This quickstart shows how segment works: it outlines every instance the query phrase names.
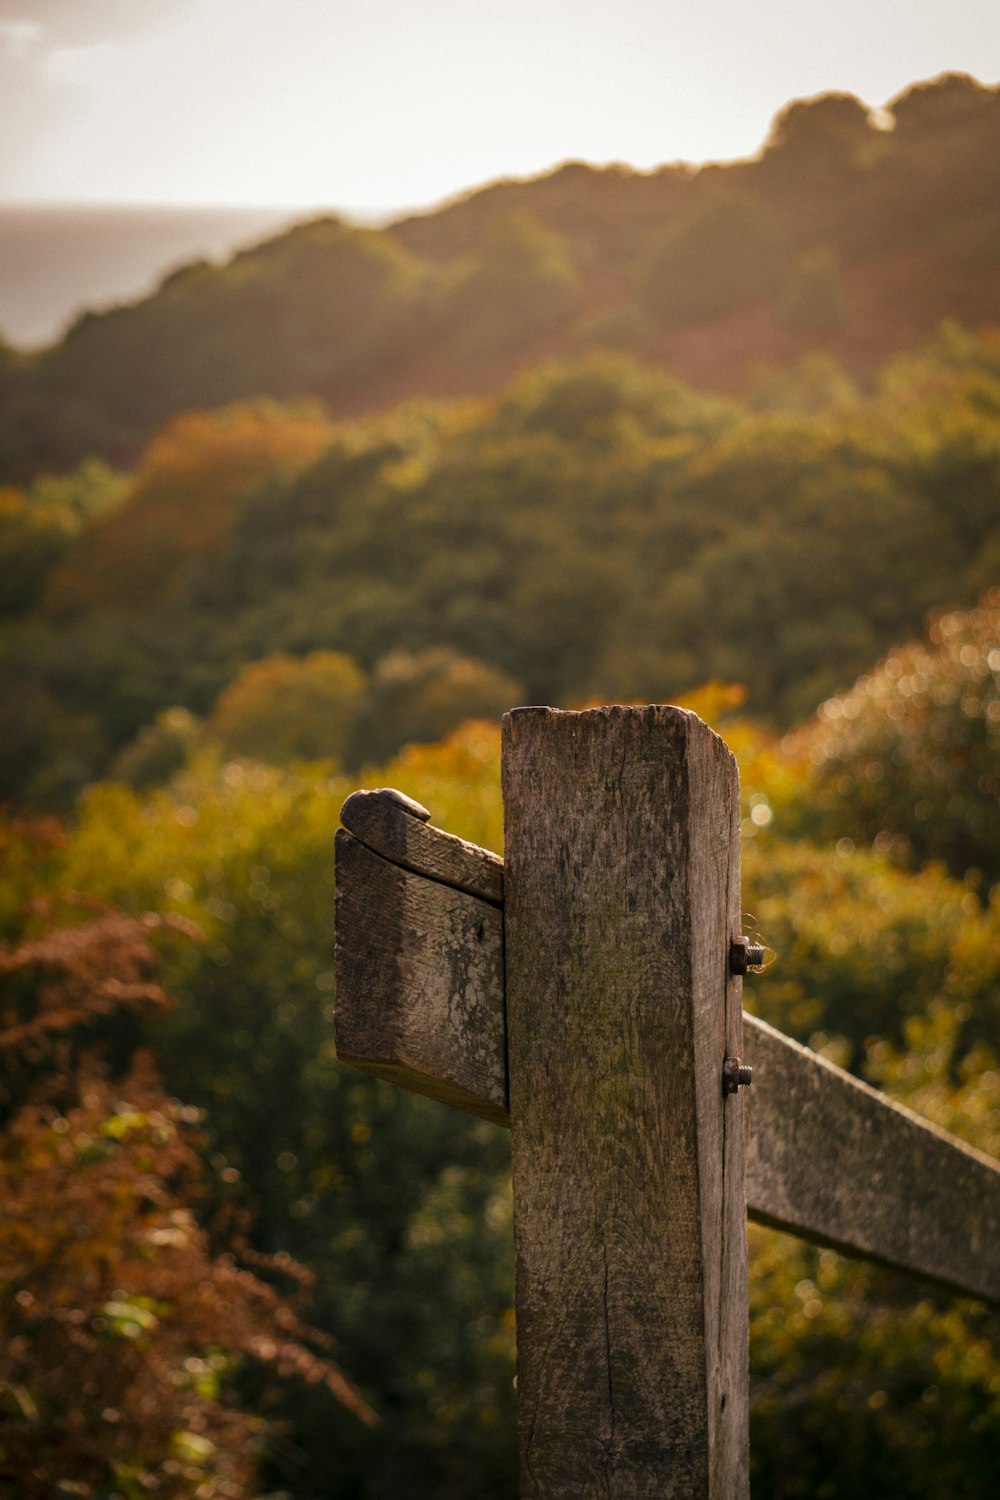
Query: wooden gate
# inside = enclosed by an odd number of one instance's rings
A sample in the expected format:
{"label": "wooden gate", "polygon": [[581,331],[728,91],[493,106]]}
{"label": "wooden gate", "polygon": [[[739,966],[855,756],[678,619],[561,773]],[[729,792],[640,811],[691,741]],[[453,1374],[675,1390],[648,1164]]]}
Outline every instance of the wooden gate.
{"label": "wooden gate", "polygon": [[748,1319],[746,1217],[1000,1303],[1000,1166],[742,1010],[738,772],[724,742],[692,713],[660,706],[565,712],[546,708],[517,709],[504,719],[502,761],[506,861],[432,826],[427,811],[394,790],[355,793],[345,804],[337,837],[336,1048],[344,1062],[511,1128],[512,1137],[521,1493],[524,1497],[737,1500],[748,1495]]}

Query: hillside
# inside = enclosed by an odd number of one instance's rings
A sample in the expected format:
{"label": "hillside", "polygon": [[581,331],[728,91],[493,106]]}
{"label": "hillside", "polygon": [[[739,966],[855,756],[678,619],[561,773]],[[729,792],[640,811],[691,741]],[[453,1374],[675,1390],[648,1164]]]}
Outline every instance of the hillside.
{"label": "hillside", "polygon": [[745,684],[755,716],[785,726],[852,681],[894,643],[914,635],[932,607],[968,607],[995,582],[1000,551],[1000,349],[996,335],[973,337],[953,326],[922,351],[893,361],[863,399],[835,366],[818,357],[757,385],[747,400],[710,396],[620,354],[551,362],[521,376],[489,401],[407,403],[384,415],[337,425],[301,407],[254,402],[172,417],[124,479],[90,461],[69,477],[6,492],[0,522],[0,796],[60,804],[97,776],[157,779],[203,735],[256,757],[330,756],[351,769],[387,757],[409,740],[435,740],[470,714],[495,715],[514,701],[568,703],[586,698],[667,700],[711,678]]}
{"label": "hillside", "polygon": [[96,310],[149,295],[166,273],[202,254],[222,259],[303,217],[280,209],[75,205],[2,204],[0,214],[0,335],[17,348],[33,349],[60,339],[82,308]]}
{"label": "hillside", "polygon": [[23,479],[43,469],[66,469],[88,454],[130,464],[158,425],[174,412],[259,396],[319,398],[335,416],[372,412],[405,398],[489,393],[539,359],[598,348],[623,350],[709,389],[740,393],[762,363],[787,365],[819,345],[860,378],[949,317],[975,327],[1000,320],[1000,92],[957,74],[909,88],[878,121],[853,95],[831,95],[791,105],[778,116],[760,159],[699,169],[671,165],[649,173],[571,163],[540,179],[495,184],[452,204],[376,232],[329,218],[301,225],[219,265],[193,264],[168,277],[154,295],[130,306],[81,317],[57,346],[31,359],[0,348],[0,479]]}

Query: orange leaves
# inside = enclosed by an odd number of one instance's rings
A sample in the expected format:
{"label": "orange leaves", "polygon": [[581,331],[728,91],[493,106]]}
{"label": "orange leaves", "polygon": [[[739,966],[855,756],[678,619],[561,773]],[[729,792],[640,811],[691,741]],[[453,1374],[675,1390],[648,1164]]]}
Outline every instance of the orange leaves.
{"label": "orange leaves", "polygon": [[[139,921],[116,912],[106,912],[94,920],[74,926],[50,929],[41,937],[0,951],[0,980],[17,980],[0,1007],[0,1053],[37,1062],[57,1040],[71,1034],[75,1029],[125,1009],[145,1011],[165,1010],[171,1003],[163,988],[151,978],[157,963],[148,939],[153,927],[167,925],[193,936],[197,929],[174,918],[149,917]],[[40,901],[34,904],[35,915],[51,915],[55,902]],[[26,987],[31,998],[26,1005],[24,999]]]}
{"label": "orange leaves", "polygon": [[227,407],[213,412],[191,412],[172,418],[147,450],[123,504],[91,529],[63,565],[50,578],[43,606],[56,617],[72,616],[99,606],[138,608],[167,594],[180,568],[214,553],[227,535],[240,502],[248,492],[269,479],[290,474],[319,455],[330,440],[332,430],[324,418],[310,409],[285,408],[265,402]]}
{"label": "orange leaves", "polygon": [[[256,1273],[240,1267],[241,1240],[201,1221],[221,1189],[211,1182],[191,1132],[201,1116],[165,1094],[150,1053],[133,1054],[135,1031],[122,1020],[128,1013],[155,1014],[173,1004],[159,982],[151,934],[164,927],[195,935],[194,925],[179,918],[131,917],[79,896],[68,901],[38,900],[27,908],[33,935],[0,948],[0,1053],[4,1065],[0,1103],[0,1346],[0,1492],[42,1500],[72,1485],[72,1493],[236,1500],[254,1494],[261,1420],[237,1409],[227,1397],[224,1378],[247,1356],[326,1388],[365,1422],[375,1418],[328,1355],[314,1353],[295,1300],[269,1282],[287,1269],[294,1287],[308,1282],[293,1263],[255,1256]],[[86,918],[69,927],[51,925],[58,910]],[[97,1044],[118,1060],[118,1072],[102,1060]]]}

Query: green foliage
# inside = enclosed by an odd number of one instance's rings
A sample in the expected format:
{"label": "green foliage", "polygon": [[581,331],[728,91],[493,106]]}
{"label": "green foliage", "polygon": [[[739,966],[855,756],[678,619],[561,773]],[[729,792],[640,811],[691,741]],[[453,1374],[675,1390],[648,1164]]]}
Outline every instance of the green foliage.
{"label": "green foliage", "polygon": [[997,1318],[980,1306],[950,1302],[925,1286],[751,1227],[751,1484],[776,1500],[867,1500],[889,1495],[904,1500],[950,1494],[987,1499],[1000,1457],[998,1442],[1000,1363],[997,1358]]}
{"label": "green foliage", "polygon": [[[502,1132],[342,1069],[332,1055],[331,854],[338,805],[355,784],[323,767],[282,770],[202,756],[169,785],[141,794],[108,784],[89,791],[67,841],[8,864],[12,903],[25,901],[40,882],[199,924],[206,940],[196,945],[163,934],[163,964],[180,1006],[156,1024],[156,1049],[169,1086],[204,1110],[210,1160],[257,1214],[252,1243],[263,1253],[289,1252],[317,1274],[315,1321],[336,1340],[337,1356],[383,1419],[374,1434],[307,1394],[279,1408],[290,1438],[269,1456],[266,1481],[295,1495],[354,1492],[392,1500],[403,1472],[412,1495],[512,1497],[516,1491],[513,1398],[512,1260],[507,1142]],[[833,846],[806,841],[815,770],[801,736],[782,737],[742,716],[740,691],[713,684],[686,701],[719,726],[739,757],[744,790],[744,898],[779,960],[753,981],[752,1004],[776,1024],[819,1046],[987,1151],[1000,1139],[999,1073],[985,1042],[1000,1037],[996,936],[1000,907],[984,908],[973,887],[933,867],[913,874],[864,847],[859,828]],[[755,1230],[751,1291],[754,1483],[766,1494],[802,1496],[979,1494],[995,1463],[996,1333],[985,1313],[884,1274]],[[365,785],[394,784],[431,808],[436,822],[487,847],[502,848],[497,728],[481,722],[366,773]],[[242,1398],[253,1406],[261,1391],[248,1380]]]}
{"label": "green foliage", "polygon": [[[988,306],[998,91],[941,79],[897,101],[895,130],[878,132],[858,100],[830,97],[787,110],[759,163],[643,176],[572,165],[537,183],[505,184],[385,233],[317,220],[237,258],[170,277],[155,298],[105,317],[86,318],[52,354],[30,362],[0,355],[11,478],[94,451],[133,455],[165,415],[189,405],[315,391],[347,411],[374,409],[398,394],[494,390],[505,372],[625,329],[625,342],[709,369],[712,320],[726,316],[726,339],[715,336],[730,390],[733,349],[772,358],[744,401],[700,392],[621,356],[556,359],[525,371],[490,400],[411,402],[335,426],[311,410],[256,403],[175,417],[155,437],[134,476],[91,466],[0,494],[0,788],[5,795],[66,807],[79,797],[70,829],[20,819],[0,829],[0,922],[9,946],[40,897],[69,889],[153,931],[176,1007],[168,1016],[90,1014],[111,1060],[154,1045],[167,1101],[155,1106],[191,1151],[170,1094],[204,1111],[184,1183],[162,1168],[163,1211],[254,1211],[248,1262],[297,1256],[316,1278],[315,1321],[382,1420],[377,1433],[335,1410],[318,1384],[269,1409],[266,1377],[243,1364],[230,1446],[214,1437],[218,1372],[204,1338],[193,1377],[210,1428],[176,1424],[173,1460],[203,1485],[221,1453],[241,1463],[245,1413],[274,1409],[284,1428],[258,1483],[289,1495],[507,1497],[515,1494],[512,1276],[508,1142],[500,1131],[338,1066],[329,1023],[334,1009],[331,914],[336,813],[362,765],[364,784],[398,786],[431,808],[436,823],[499,851],[502,832],[496,716],[517,701],[683,700],[717,725],[737,754],[742,775],[745,903],[778,959],[747,986],[747,1002],[767,1018],[994,1154],[1000,1149],[997,746],[1000,334],[943,326],[933,340],[856,386],[856,348],[838,334],[845,285],[862,308],[893,271],[868,348],[891,347],[907,273],[901,225],[919,230],[927,292],[905,326],[928,327],[950,309],[961,263],[966,309]],[[786,1500],[985,1495],[999,1465],[997,1326],[983,1311],[827,1253],[754,1231],[752,1285],[753,1461],[755,1490]],[[153,1097],[125,1070],[114,1098],[94,1073],[90,1116],[70,1121],[89,1137],[79,1177],[66,1176],[49,1119],[20,1117],[35,1157],[9,1190],[45,1197],[38,1235],[71,1198],[81,1233],[105,1234],[103,1191],[83,1191],[156,1145],[136,1123]],[[84,1321],[97,1316],[122,1366],[169,1324],[148,1280],[118,1278]],[[52,1303],[32,1335],[59,1385],[63,1328]],[[34,1421],[6,1375],[0,1423]],[[145,1210],[131,1191],[118,1243],[128,1249]],[[174,930],[194,922],[205,936],[192,944]]]}
{"label": "green foliage", "polygon": [[416,653],[399,650],[382,659],[375,668],[364,713],[358,717],[354,733],[352,762],[381,761],[407,743],[437,741],[466,719],[499,720],[502,714],[523,700],[519,685],[504,673],[475,660],[439,647]]}
{"label": "green foliage", "polygon": [[[204,717],[241,673],[272,656],[349,655],[367,677],[364,701],[346,717],[338,751],[351,766],[386,757],[409,739],[435,739],[466,718],[528,701],[672,697],[709,678],[746,683],[754,715],[787,725],[844,688],[895,642],[915,634],[930,607],[971,604],[1000,559],[1000,364],[993,339],[949,328],[928,348],[892,365],[874,397],[862,400],[835,364],[808,362],[791,375],[761,377],[747,405],[706,396],[621,356],[599,355],[541,366],[519,377],[495,404],[406,405],[385,416],[332,428],[308,413],[255,406],[177,419],[156,439],[121,504],[72,536],[45,585],[47,619],[26,611],[0,642],[1,791],[63,805],[170,707]],[[422,686],[381,664],[401,651],[437,666],[436,709]],[[445,661],[475,662],[444,693]],[[300,753],[318,755],[326,727],[302,740]]]}
{"label": "green foliage", "polygon": [[[910,1500],[938,1494],[988,1497],[1000,1454],[1000,1316],[982,1305],[947,1296],[923,1284],[751,1226],[751,1459],[753,1483],[781,1500],[890,1495]],[[960,1019],[950,1004],[937,1003],[907,1023],[905,1052],[873,1039],[868,1048],[869,1074],[893,1095],[928,1118],[995,1156],[1000,1152],[1000,1078],[995,1057],[981,1042],[965,1053],[959,1044]]]}
{"label": "green foliage", "polygon": [[747,397],[747,404],[752,410],[795,412],[816,416],[858,407],[860,393],[838,362],[828,353],[816,351],[791,368],[765,366],[757,371]]}
{"label": "green foliage", "polygon": [[185,567],[211,557],[223,541],[239,501],[251,489],[316,457],[330,437],[329,425],[313,411],[283,410],[267,402],[251,406],[226,408],[209,414],[191,413],[173,420],[153,443],[121,504],[86,531],[77,549],[49,581],[44,604],[51,617],[71,617],[100,606],[136,607],[168,594]]}
{"label": "green foliage", "polygon": [[200,744],[202,733],[202,723],[185,708],[171,708],[160,711],[152,725],[144,725],[135,739],[116,755],[108,771],[112,778],[138,788],[166,781],[183,766]]}
{"label": "green foliage", "polygon": [[208,734],[218,740],[226,753],[279,765],[295,759],[342,761],[366,689],[365,678],[351,658],[339,652],[313,652],[300,659],[284,654],[269,657],[246,668],[219,698],[206,727]]}
{"label": "green foliage", "polygon": [[[210,1158],[256,1209],[252,1242],[263,1253],[287,1252],[306,1262],[317,1277],[311,1317],[336,1339],[337,1356],[383,1419],[376,1433],[309,1396],[294,1395],[280,1411],[294,1426],[294,1441],[272,1454],[273,1485],[315,1495],[363,1483],[378,1500],[394,1500],[403,1471],[414,1492],[463,1498],[484,1483],[496,1495],[514,1495],[509,1158],[505,1134],[343,1069],[335,1061],[332,1034],[332,851],[338,808],[353,784],[318,770],[283,771],[206,759],[165,788],[140,797],[122,787],[101,786],[89,792],[57,878],[140,911],[150,905],[199,924],[204,943],[164,943],[165,973],[182,1004],[157,1027],[156,1051],[168,1083],[206,1111]],[[440,747],[412,751],[368,777],[368,784],[395,784],[428,801],[437,815],[468,836],[497,843],[496,735],[473,727]],[[296,1470],[296,1444],[309,1453],[307,1475]]]}
{"label": "green foliage", "polygon": [[1000,906],[995,900],[984,912],[973,887],[934,868],[904,874],[882,855],[852,846],[846,836],[833,847],[802,842],[787,843],[759,832],[745,852],[745,901],[779,960],[748,985],[748,1002],[774,1025],[808,1043],[837,1035],[848,1043],[847,1060],[858,1067],[866,1040],[880,1035],[901,1043],[906,1022],[941,998],[964,1020],[963,1036],[977,1035],[1000,1050],[1000,1008],[995,1001],[1000,959],[996,944]]}
{"label": "green foliage", "polygon": [[816,800],[814,820],[827,836],[853,833],[913,865],[939,858],[958,876],[977,869],[992,883],[1000,878],[1000,592],[992,591],[975,610],[942,614],[933,618],[927,640],[895,649],[851,690],[822,704],[816,726],[807,732],[806,743],[815,768]]}
{"label": "green foliage", "polygon": [[73,473],[63,477],[41,476],[23,492],[15,489],[0,489],[0,616],[22,614],[37,604],[50,571],[61,561],[83,528],[103,513],[112,510],[122,499],[126,481],[97,459],[89,459]]}
{"label": "green foliage", "polygon": [[459,263],[443,286],[440,314],[443,338],[452,340],[471,359],[482,358],[482,349],[487,348],[496,357],[558,330],[569,321],[580,300],[579,274],[562,240],[522,210],[496,222],[474,257]]}

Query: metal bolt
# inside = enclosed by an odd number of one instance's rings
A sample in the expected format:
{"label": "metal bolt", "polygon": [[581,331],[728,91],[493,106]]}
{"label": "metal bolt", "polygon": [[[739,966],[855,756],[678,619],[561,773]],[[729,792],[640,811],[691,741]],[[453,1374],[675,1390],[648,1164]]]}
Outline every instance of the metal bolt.
{"label": "metal bolt", "polygon": [[752,1066],[744,1063],[738,1058],[726,1058],[723,1067],[723,1091],[725,1095],[735,1094],[739,1089],[751,1086],[752,1082]]}
{"label": "metal bolt", "polygon": [[766,954],[765,945],[760,943],[752,943],[745,935],[731,940],[729,955],[729,963],[731,974],[742,975],[753,969],[759,969],[764,965]]}

